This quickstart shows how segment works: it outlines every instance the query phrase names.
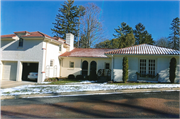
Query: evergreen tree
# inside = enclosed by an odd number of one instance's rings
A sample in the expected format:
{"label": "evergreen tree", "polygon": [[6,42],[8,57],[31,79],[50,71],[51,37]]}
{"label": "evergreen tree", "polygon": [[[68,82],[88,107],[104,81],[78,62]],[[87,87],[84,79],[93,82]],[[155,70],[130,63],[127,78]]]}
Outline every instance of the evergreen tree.
{"label": "evergreen tree", "polygon": [[135,26],[136,29],[134,31],[135,39],[136,39],[135,43],[136,45],[145,43],[150,44],[154,44],[153,38],[152,38],[151,34],[150,34],[145,30],[145,26],[142,26],[144,25],[140,23]]}
{"label": "evergreen tree", "polygon": [[123,76],[122,78],[124,83],[128,80],[128,66],[129,68],[128,63],[128,59],[125,55],[125,57],[123,57],[123,64],[122,62],[123,68],[123,74],[122,72]]}
{"label": "evergreen tree", "polygon": [[106,40],[104,41],[99,43],[95,45],[95,48],[112,48],[112,40]]}
{"label": "evergreen tree", "polygon": [[172,32],[169,37],[170,41],[170,45],[171,44],[173,49],[178,50],[179,50],[179,40],[180,36],[179,38],[180,32],[179,33],[180,25],[180,21],[178,17],[174,18],[176,19],[172,19],[174,20],[172,21],[170,29],[172,30]]}
{"label": "evergreen tree", "polygon": [[176,76],[176,72],[177,62],[175,58],[172,58],[170,62],[169,73],[169,78],[172,84],[173,83],[174,83]]}
{"label": "evergreen tree", "polygon": [[122,24],[121,22],[121,28],[119,25],[118,28],[119,29],[115,29],[116,33],[117,34],[113,34],[115,37],[114,41],[116,41],[114,45],[114,42],[112,45],[114,46],[116,43],[116,46],[112,48],[122,48],[134,45],[135,41],[135,40],[132,28],[124,22]]}
{"label": "evergreen tree", "polygon": [[74,5],[74,0],[68,0],[66,3],[66,0],[62,6],[61,4],[61,8],[59,8],[58,12],[59,12],[56,16],[56,20],[55,18],[56,23],[52,23],[54,24],[54,28],[52,29],[51,29],[55,35],[53,36],[57,36],[62,38],[65,39],[66,35],[66,33],[71,33],[75,36],[75,40],[77,38],[79,29],[78,30],[79,20],[80,16],[84,15],[82,14],[84,10],[85,9],[82,9],[78,6],[74,6],[73,3]]}

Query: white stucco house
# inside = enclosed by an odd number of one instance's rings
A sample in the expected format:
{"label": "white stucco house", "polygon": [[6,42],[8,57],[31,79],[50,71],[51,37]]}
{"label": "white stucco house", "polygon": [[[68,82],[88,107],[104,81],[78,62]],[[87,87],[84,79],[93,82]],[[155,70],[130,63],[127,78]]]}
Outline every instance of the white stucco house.
{"label": "white stucco house", "polygon": [[[1,51],[0,60],[0,80],[7,80],[22,81],[27,78],[28,72],[38,72],[38,77],[37,82],[43,82],[46,78],[53,77],[68,77],[69,74],[88,76],[92,72],[98,73],[99,69],[104,69],[104,75],[110,75],[111,79],[116,82],[122,82],[122,65],[123,57],[127,55],[129,62],[129,81],[147,80],[147,81],[151,80],[161,82],[169,82],[169,66],[171,58],[176,58],[177,64],[176,73],[176,77],[175,82],[179,82],[180,78],[180,69],[179,58],[180,52],[176,50],[154,46],[153,45],[143,44],[121,49],[106,49],[86,48],[88,49],[74,47],[74,38],[73,34],[69,33],[66,34],[66,38],[65,40],[58,37],[51,37],[45,34],[38,31],[34,32],[22,31],[18,32],[14,32],[14,34],[4,35],[1,36],[1,44],[0,53]],[[154,76],[158,74],[158,77],[153,78],[141,77],[135,72],[143,74],[150,74]]]}

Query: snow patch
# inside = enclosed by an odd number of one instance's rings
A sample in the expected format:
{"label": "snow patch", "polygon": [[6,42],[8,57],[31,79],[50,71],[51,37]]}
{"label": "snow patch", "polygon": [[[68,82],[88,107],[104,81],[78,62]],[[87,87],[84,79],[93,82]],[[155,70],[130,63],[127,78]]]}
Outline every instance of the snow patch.
{"label": "snow patch", "polygon": [[[74,92],[91,91],[95,91],[112,90],[118,90],[133,89],[137,89],[162,88],[179,88],[180,86],[180,84],[153,84],[135,85],[112,85],[104,83],[103,84],[99,84],[93,83],[92,85],[92,81],[84,81],[85,82],[71,84],[63,85],[27,85],[10,88],[2,89],[0,89],[0,94],[5,96],[6,95],[20,95],[24,94],[28,95],[33,94],[44,94],[53,93],[70,92]],[[88,83],[90,82],[90,84]]]}

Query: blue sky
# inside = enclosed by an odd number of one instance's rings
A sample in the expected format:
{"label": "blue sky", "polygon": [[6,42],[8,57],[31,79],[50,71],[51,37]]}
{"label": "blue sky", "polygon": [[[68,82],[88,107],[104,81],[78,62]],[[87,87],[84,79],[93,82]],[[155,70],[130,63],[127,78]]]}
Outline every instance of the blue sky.
{"label": "blue sky", "polygon": [[[75,5],[84,5],[90,2],[94,3],[102,9],[101,16],[100,20],[103,20],[103,24],[106,34],[107,39],[113,39],[114,29],[121,25],[122,22],[125,22],[134,29],[138,23],[142,23],[145,27],[147,31],[151,34],[154,40],[156,40],[162,37],[168,37],[171,32],[170,27],[171,22],[174,18],[179,17],[179,1],[119,1],[106,1],[100,0],[102,1],[75,1]],[[31,32],[34,31],[39,31],[51,36],[53,36],[51,29],[53,26],[52,22],[55,22],[55,18],[57,13],[60,6],[65,1],[50,1],[46,0],[46,1],[40,0],[42,1],[1,1],[1,35],[9,34],[13,34],[13,32],[18,31],[27,31]]]}

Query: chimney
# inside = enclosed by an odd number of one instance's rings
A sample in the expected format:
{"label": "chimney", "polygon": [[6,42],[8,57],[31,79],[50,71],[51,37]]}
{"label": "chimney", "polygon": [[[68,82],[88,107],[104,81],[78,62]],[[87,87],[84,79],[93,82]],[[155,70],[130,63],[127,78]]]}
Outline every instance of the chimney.
{"label": "chimney", "polygon": [[70,51],[74,49],[74,35],[70,33],[66,33],[66,42],[69,46],[70,44],[70,50],[69,48]]}

